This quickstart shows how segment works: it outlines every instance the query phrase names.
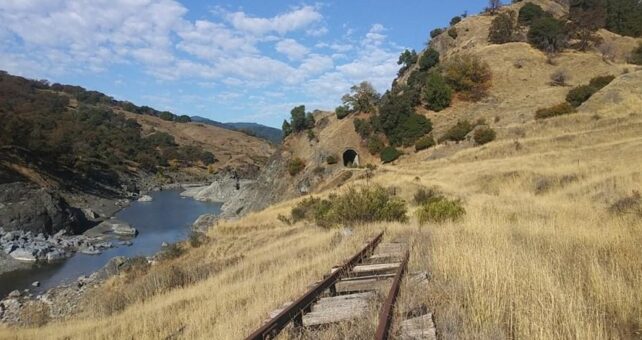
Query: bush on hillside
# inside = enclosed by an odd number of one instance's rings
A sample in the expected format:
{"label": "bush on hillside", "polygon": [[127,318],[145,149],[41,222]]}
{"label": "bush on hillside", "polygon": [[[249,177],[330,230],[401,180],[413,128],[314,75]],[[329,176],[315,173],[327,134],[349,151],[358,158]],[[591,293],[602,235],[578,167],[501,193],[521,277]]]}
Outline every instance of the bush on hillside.
{"label": "bush on hillside", "polygon": [[439,137],[439,142],[448,141],[452,141],[459,142],[465,140],[465,137],[473,130],[474,126],[467,120],[460,120],[453,126],[440,138]]}
{"label": "bush on hillside", "polygon": [[642,197],[639,191],[633,191],[631,195],[623,197],[615,201],[608,209],[610,213],[619,215],[623,215],[630,214],[635,215],[642,216]]}
{"label": "bush on hillside", "polygon": [[430,33],[430,37],[434,39],[436,37],[442,33],[443,33],[444,30],[441,28],[435,28],[437,29],[433,29]]}
{"label": "bush on hillside", "polygon": [[380,153],[380,158],[383,162],[384,163],[389,163],[395,160],[400,156],[402,155],[402,152],[398,150],[394,147],[392,146],[388,146],[383,149]]}
{"label": "bush on hillside", "polygon": [[348,116],[350,112],[347,107],[343,106],[345,105],[341,105],[337,107],[336,106],[335,112],[338,119],[342,119]]}
{"label": "bush on hillside", "polygon": [[424,136],[415,143],[415,151],[419,151],[427,149],[436,145],[434,138],[431,136]]}
{"label": "bush on hillside", "polygon": [[465,99],[476,101],[485,96],[491,80],[491,73],[489,65],[479,58],[473,55],[463,55],[450,58],[444,66],[444,76],[446,80],[454,90],[462,92]]}
{"label": "bush on hillside", "polygon": [[364,187],[359,190],[352,188],[340,195],[330,195],[328,199],[306,198],[294,207],[291,214],[293,222],[304,220],[314,221],[317,225],[324,227],[330,227],[343,224],[366,223],[382,221],[391,221],[407,222],[407,209],[404,201],[394,196],[385,188],[378,186]]}
{"label": "bush on hillside", "polygon": [[364,140],[368,138],[371,134],[373,129],[371,124],[368,120],[362,119],[356,118],[358,119],[354,119],[353,123],[355,130],[360,136]]}
{"label": "bush on hillside", "polygon": [[562,103],[552,107],[540,109],[536,111],[535,115],[535,119],[544,119],[562,115],[569,114],[574,112],[574,108],[567,103]]}
{"label": "bush on hillside", "polygon": [[488,41],[495,44],[502,44],[507,43],[513,41],[513,38],[515,29],[514,18],[510,15],[505,13],[501,13],[493,19],[489,30]]}
{"label": "bush on hillside", "polygon": [[596,92],[595,88],[589,85],[583,85],[574,88],[570,90],[566,97],[567,102],[574,107],[578,107],[592,96]]}
{"label": "bush on hillside", "polygon": [[430,72],[427,77],[426,85],[423,91],[423,99],[426,103],[426,107],[437,112],[449,107],[452,99],[452,90],[440,73],[436,72]]}
{"label": "bush on hillside", "polygon": [[553,86],[565,86],[570,78],[567,71],[563,69],[559,69],[552,73],[550,77],[551,82],[549,83]]}
{"label": "bush on hillside", "polygon": [[483,145],[495,140],[496,136],[496,132],[491,128],[489,127],[480,127],[474,132],[473,137],[474,142],[478,145]]}
{"label": "bush on hillside", "polygon": [[442,196],[438,196],[428,200],[416,213],[420,224],[424,224],[427,222],[432,222],[441,223],[449,220],[454,221],[458,220],[465,215],[466,212],[461,201],[459,200],[450,200]]}
{"label": "bush on hillside", "polygon": [[612,82],[615,78],[615,76],[611,75],[608,75],[604,76],[597,76],[591,79],[588,85],[594,88],[598,91],[606,86]]}
{"label": "bush on hillside", "polygon": [[541,6],[530,2],[528,2],[520,9],[518,17],[518,21],[520,25],[531,25],[534,21],[538,19],[546,16],[550,16],[550,14],[544,11]]}
{"label": "bush on hillside", "polygon": [[183,123],[191,122],[192,121],[190,117],[186,115],[183,115],[176,117],[176,122]]}
{"label": "bush on hillside", "polygon": [[159,114],[159,118],[160,118],[163,120],[169,121],[173,121],[175,116],[170,112],[166,111],[164,111]]}
{"label": "bush on hillside", "polygon": [[422,55],[420,59],[419,60],[419,68],[423,71],[428,70],[435,66],[439,63],[440,57],[439,52],[432,48],[428,48]]}
{"label": "bush on hillside", "polygon": [[449,24],[451,25],[449,26],[453,26],[460,22],[461,22],[462,18],[460,16],[456,16],[451,19]]}
{"label": "bush on hillside", "polygon": [[458,32],[456,28],[455,27],[451,27],[448,31],[448,34],[451,38],[456,39],[457,39],[458,35]]}
{"label": "bush on hillside", "polygon": [[367,143],[368,150],[371,155],[375,155],[378,154],[384,149],[385,145],[383,141],[377,136],[371,136],[368,140],[368,145]]}
{"label": "bush on hillside", "polygon": [[545,16],[534,21],[527,35],[528,41],[531,45],[543,51],[550,53],[555,53],[564,49],[568,40],[568,32],[565,23],[562,21],[550,16]]}
{"label": "bush on hillside", "polygon": [[413,195],[414,203],[418,205],[422,205],[427,203],[433,199],[440,196],[439,192],[434,189],[429,189],[421,188]]}
{"label": "bush on hillside", "polygon": [[305,162],[301,159],[297,157],[293,159],[288,162],[288,172],[291,176],[295,176],[301,172],[305,167]]}
{"label": "bush on hillside", "polygon": [[633,64],[642,65],[642,43],[640,43],[639,46],[632,51],[630,56],[629,58],[629,62]]}
{"label": "bush on hillside", "polygon": [[416,93],[407,87],[397,87],[392,90],[387,92],[382,98],[379,108],[379,113],[376,118],[377,129],[385,134],[391,145],[395,146],[402,145],[412,145],[417,140],[432,130],[432,123],[425,117],[416,113],[414,107],[417,103]]}

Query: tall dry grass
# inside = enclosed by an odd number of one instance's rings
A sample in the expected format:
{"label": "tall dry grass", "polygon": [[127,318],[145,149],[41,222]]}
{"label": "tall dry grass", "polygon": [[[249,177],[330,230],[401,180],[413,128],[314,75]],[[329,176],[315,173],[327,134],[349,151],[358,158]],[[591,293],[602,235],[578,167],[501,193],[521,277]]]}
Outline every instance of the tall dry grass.
{"label": "tall dry grass", "polygon": [[[405,237],[412,246],[410,272],[428,272],[427,284],[414,284],[408,279],[402,289],[399,313],[424,304],[433,310],[440,337],[447,339],[525,338],[530,339],[628,339],[641,337],[642,313],[642,221],[636,214],[610,214],[609,206],[642,187],[642,115],[631,115],[591,120],[589,115],[576,115],[525,126],[519,149],[512,140],[501,140],[440,159],[425,161],[425,153],[410,157],[396,166],[379,167],[370,183],[396,187],[398,195],[409,203],[419,188],[435,188],[452,199],[461,199],[467,212],[460,221],[424,225],[391,223],[357,226],[351,236],[305,224],[288,226],[278,221],[278,214],[288,215],[297,200],[285,202],[236,222],[222,223],[212,229],[209,242],[169,262],[183,270],[216,264],[227,259],[240,259],[217,267],[214,271],[171,289],[162,289],[142,299],[133,299],[119,312],[103,317],[88,312],[68,321],[54,322],[39,328],[0,328],[0,338],[18,339],[47,338],[97,339],[130,338],[241,339],[262,322],[269,312],[303,292],[309,284],[322,277],[333,264],[340,263],[378,230],[388,229],[387,238]],[[374,329],[375,311],[365,321],[340,325],[320,333],[305,334],[307,338],[364,338]],[[130,286],[117,280],[101,288],[125,292]],[[150,269],[151,274],[167,270],[163,264]],[[419,208],[410,202],[411,211]]]}

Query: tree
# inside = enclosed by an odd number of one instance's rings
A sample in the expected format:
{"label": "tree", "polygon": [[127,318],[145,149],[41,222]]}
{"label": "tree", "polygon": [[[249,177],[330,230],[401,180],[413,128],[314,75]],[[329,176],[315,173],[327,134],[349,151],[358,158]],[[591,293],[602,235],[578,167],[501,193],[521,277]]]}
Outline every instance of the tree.
{"label": "tree", "polygon": [[432,48],[428,48],[422,55],[420,59],[419,60],[419,69],[422,71],[428,70],[435,66],[439,63],[440,57],[439,52],[436,50]]}
{"label": "tree", "polygon": [[519,10],[518,21],[520,25],[530,25],[536,20],[545,16],[551,16],[543,10],[541,6],[530,2],[528,2]]}
{"label": "tree", "polygon": [[171,121],[174,120],[174,116],[175,117],[172,113],[167,111],[164,111],[159,114],[159,116],[160,118],[167,121]]}
{"label": "tree", "polygon": [[373,112],[380,99],[380,95],[369,82],[365,81],[351,87],[351,93],[343,96],[342,99],[343,105],[348,109],[349,113],[364,112]]}
{"label": "tree", "polygon": [[305,109],[304,105],[294,107],[291,111],[291,121],[292,131],[296,133],[305,130],[307,127],[307,123]]}
{"label": "tree", "polygon": [[489,4],[487,9],[491,14],[495,14],[501,7],[502,5],[501,0],[489,0]]}
{"label": "tree", "polygon": [[417,62],[417,54],[415,50],[409,50],[408,49],[404,50],[399,57],[398,61],[398,65],[402,65],[401,69],[399,71],[399,75],[403,74],[406,70]]}
{"label": "tree", "polygon": [[570,3],[569,14],[569,18],[572,22],[571,28],[573,34],[579,41],[577,48],[582,51],[584,51],[592,45],[601,41],[600,37],[595,34],[598,29],[604,27],[606,22],[606,8],[603,0],[572,0]]}
{"label": "tree", "polygon": [[192,121],[190,117],[186,115],[182,115],[177,117],[176,116],[176,121],[180,123],[185,123],[190,122]]}
{"label": "tree", "polygon": [[479,58],[473,55],[458,55],[451,58],[444,65],[444,76],[449,85],[455,90],[462,92],[464,99],[476,101],[480,99],[486,95],[487,90],[490,85],[491,76],[490,66],[485,62]]}
{"label": "tree", "polygon": [[489,31],[488,41],[495,44],[502,44],[507,43],[512,41],[515,28],[514,20],[513,16],[505,13],[502,13],[495,17],[492,22]]}
{"label": "tree", "polygon": [[642,65],[642,43],[640,43],[637,48],[634,49],[631,53],[631,55],[629,59],[629,62],[633,64]]}
{"label": "tree", "polygon": [[462,18],[460,16],[456,16],[451,19],[449,24],[451,25],[449,26],[453,26],[460,22],[461,22]]}
{"label": "tree", "polygon": [[436,28],[431,31],[430,34],[431,39],[433,39],[442,33],[443,33],[444,30],[441,28]]}
{"label": "tree", "polygon": [[310,112],[308,112],[305,117],[305,129],[313,129],[314,127],[316,122],[315,121],[314,115]]}
{"label": "tree", "polygon": [[568,38],[568,34],[564,22],[549,16],[545,16],[534,21],[527,35],[529,43],[540,50],[550,53],[555,53],[561,51],[566,45]]}
{"label": "tree", "polygon": [[337,107],[336,106],[335,113],[338,119],[342,119],[346,117],[350,114],[350,110],[344,105],[341,105]]}
{"label": "tree", "polygon": [[423,92],[423,98],[428,108],[435,111],[440,111],[450,106],[452,95],[452,89],[448,85],[441,74],[437,72],[430,72],[428,75],[426,85]]}
{"label": "tree", "polygon": [[292,128],[290,124],[287,120],[284,120],[282,126],[282,128],[283,136],[286,137],[292,133]]}
{"label": "tree", "polygon": [[606,20],[606,28],[611,31],[623,35],[638,37],[642,35],[642,3],[637,0],[606,0],[606,9],[607,13]]}

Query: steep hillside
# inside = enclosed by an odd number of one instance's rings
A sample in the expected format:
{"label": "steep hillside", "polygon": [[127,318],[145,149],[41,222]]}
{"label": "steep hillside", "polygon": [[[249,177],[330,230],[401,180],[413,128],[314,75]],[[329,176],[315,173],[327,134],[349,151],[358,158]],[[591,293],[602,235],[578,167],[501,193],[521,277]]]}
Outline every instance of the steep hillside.
{"label": "steep hillside", "polygon": [[253,136],[267,140],[275,144],[280,144],[283,137],[282,131],[278,129],[256,123],[241,122],[223,123],[199,116],[192,116],[191,118],[193,122],[198,122],[223,128],[239,131],[247,134]]}

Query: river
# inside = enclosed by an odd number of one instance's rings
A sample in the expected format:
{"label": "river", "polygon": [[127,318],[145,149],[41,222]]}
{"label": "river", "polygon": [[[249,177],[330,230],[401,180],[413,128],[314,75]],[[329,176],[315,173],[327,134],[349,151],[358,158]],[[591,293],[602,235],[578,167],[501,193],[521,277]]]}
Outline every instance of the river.
{"label": "river", "polygon": [[[171,190],[152,193],[153,200],[149,202],[133,202],[127,207],[118,212],[115,217],[130,224],[139,231],[131,246],[123,246],[114,241],[114,248],[108,249],[98,255],[88,255],[77,253],[62,263],[35,265],[28,269],[15,271],[0,275],[0,297],[4,297],[12,290],[29,288],[32,293],[38,293],[62,283],[75,280],[81,275],[89,275],[102,267],[112,258],[116,256],[124,256],[128,257],[153,255],[160,250],[163,242],[172,243],[186,239],[191,229],[191,225],[200,215],[208,213],[215,214],[220,213],[221,203],[203,202],[180,196],[180,191]],[[36,281],[40,281],[40,287],[36,288],[30,285]]]}

